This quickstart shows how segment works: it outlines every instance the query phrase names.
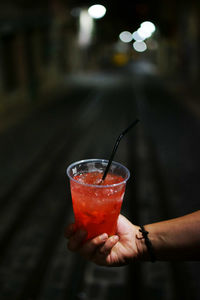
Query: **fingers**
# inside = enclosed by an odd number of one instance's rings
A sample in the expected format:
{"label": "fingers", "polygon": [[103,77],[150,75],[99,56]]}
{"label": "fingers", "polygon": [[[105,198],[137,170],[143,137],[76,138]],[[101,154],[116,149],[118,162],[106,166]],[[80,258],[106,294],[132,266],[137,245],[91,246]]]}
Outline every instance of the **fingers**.
{"label": "fingers", "polygon": [[115,264],[113,258],[113,254],[111,255],[114,246],[118,243],[119,239],[119,237],[117,236],[113,236],[109,238],[108,238],[106,242],[100,247],[97,250],[91,259],[92,261],[98,265],[105,266],[110,266]]}
{"label": "fingers", "polygon": [[79,253],[85,257],[85,258],[89,259],[93,258],[92,257],[100,246],[106,242],[108,238],[108,234],[104,233],[96,237],[91,240],[90,240],[85,243],[84,243],[79,252],[81,252]]}
{"label": "fingers", "polygon": [[104,233],[104,234],[101,235],[85,243],[80,247],[79,252],[83,257],[99,265],[106,266],[110,265],[109,259],[108,258],[111,252],[113,247],[116,245],[119,240],[119,236],[113,236],[109,238],[108,239],[108,235]]}
{"label": "fingers", "polygon": [[67,245],[69,250],[75,252],[79,252],[83,257],[96,263],[96,264],[103,265],[109,265],[107,259],[112,250],[112,248],[116,245],[119,240],[119,235],[115,235],[110,237],[109,238],[107,233],[104,233],[90,240],[86,241],[85,240],[87,236],[87,232],[85,230],[81,229],[76,229],[74,224],[72,224],[67,227],[65,231],[65,235],[69,240]]}
{"label": "fingers", "polygon": [[107,255],[109,254],[112,249],[116,244],[119,240],[119,236],[115,235],[113,236],[111,236],[103,245],[99,250],[99,253],[106,256]]}

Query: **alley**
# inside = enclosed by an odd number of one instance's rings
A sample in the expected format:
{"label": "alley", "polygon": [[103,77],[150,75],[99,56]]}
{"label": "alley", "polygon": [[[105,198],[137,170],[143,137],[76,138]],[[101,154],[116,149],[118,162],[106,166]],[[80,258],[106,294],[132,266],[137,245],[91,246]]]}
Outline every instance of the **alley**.
{"label": "alley", "polygon": [[66,93],[58,94],[56,98],[43,108],[34,111],[16,125],[1,132],[0,142],[1,188],[0,194],[1,202],[0,217],[1,221],[0,234],[0,281],[1,299],[6,300],[36,299],[40,300],[87,299],[146,299],[147,293],[149,299],[178,300],[190,299],[195,300],[200,298],[199,283],[199,263],[171,263],[163,262],[134,264],[126,267],[110,269],[98,267],[69,252],[63,235],[65,226],[73,220],[73,215],[68,180],[65,172],[67,167],[71,162],[87,158],[108,158],[118,134],[136,118],[140,119],[140,123],[121,142],[115,160],[127,166],[131,173],[123,205],[122,212],[135,224],[144,224],[182,215],[198,209],[198,193],[200,173],[198,166],[200,162],[200,119],[188,109],[186,104],[171,93],[166,84],[154,75],[136,74],[135,70],[125,70],[120,73],[98,73],[72,78],[70,88]]}

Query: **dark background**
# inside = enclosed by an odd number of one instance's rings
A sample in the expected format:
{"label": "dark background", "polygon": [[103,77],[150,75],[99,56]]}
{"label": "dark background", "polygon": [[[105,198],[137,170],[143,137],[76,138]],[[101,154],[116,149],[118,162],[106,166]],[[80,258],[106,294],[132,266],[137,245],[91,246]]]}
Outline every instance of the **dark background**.
{"label": "dark background", "polygon": [[[121,268],[102,268],[88,262],[67,250],[64,229],[73,218],[69,184],[65,171],[69,163],[86,158],[109,158],[114,142],[121,131],[137,118],[141,121],[120,143],[115,159],[129,168],[131,174],[121,212],[136,224],[145,224],[183,215],[199,209],[200,151],[200,101],[199,97],[200,59],[200,5],[198,1],[100,1],[108,9],[104,18],[95,21],[90,42],[82,46],[79,41],[79,22],[80,12],[89,7],[94,1],[8,1],[0,2],[0,300],[51,299],[133,299],[196,300],[200,298],[200,283],[199,262],[175,262],[137,263]],[[132,43],[124,44],[118,40],[120,32],[127,30],[132,33],[146,20],[155,23],[156,30],[152,37],[146,40],[147,50],[141,53],[134,51]]]}

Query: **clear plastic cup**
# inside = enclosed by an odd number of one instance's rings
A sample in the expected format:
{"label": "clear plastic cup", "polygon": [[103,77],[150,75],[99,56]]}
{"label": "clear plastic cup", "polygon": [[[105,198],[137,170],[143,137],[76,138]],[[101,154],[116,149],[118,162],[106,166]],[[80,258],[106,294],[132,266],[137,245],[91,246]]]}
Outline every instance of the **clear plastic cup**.
{"label": "clear plastic cup", "polygon": [[101,184],[101,179],[107,165],[108,161],[103,159],[89,159],[87,160],[82,160],[71,164],[67,169],[67,174],[70,180],[70,185],[75,222],[77,228],[82,228],[86,230],[88,234],[86,239],[90,239],[102,233],[106,233],[110,236],[116,233],[117,220],[120,212],[125,191],[126,183],[130,176],[129,170],[121,164],[113,161],[110,167],[109,172],[106,177],[105,181]]}

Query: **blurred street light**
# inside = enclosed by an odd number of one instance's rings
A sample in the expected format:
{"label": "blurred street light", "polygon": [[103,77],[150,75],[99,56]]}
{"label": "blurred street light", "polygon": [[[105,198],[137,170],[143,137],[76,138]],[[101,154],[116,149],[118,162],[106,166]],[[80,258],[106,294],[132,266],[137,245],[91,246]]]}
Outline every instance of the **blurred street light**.
{"label": "blurred street light", "polygon": [[97,4],[95,5],[91,5],[93,6],[89,7],[88,12],[91,17],[95,19],[100,19],[100,18],[104,17],[104,16],[106,13],[106,9],[103,5]]}
{"label": "blurred street light", "polygon": [[144,39],[145,38],[141,37],[139,33],[137,32],[139,31],[135,31],[132,35],[133,39],[136,41],[143,41]]}
{"label": "blurred street light", "polygon": [[82,9],[80,13],[79,20],[79,45],[83,47],[85,47],[89,45],[91,41],[92,33],[94,25],[93,22],[94,22],[91,16],[89,15],[87,10],[86,9]]}
{"label": "blurred street light", "polygon": [[119,37],[122,42],[127,43],[131,42],[133,38],[131,33],[128,31],[124,31],[120,33]]}
{"label": "blurred street light", "polygon": [[156,28],[154,24],[153,23],[149,21],[144,21],[146,22],[141,23],[140,27],[145,31],[148,32],[152,34],[154,31],[155,33]]}
{"label": "blurred street light", "polygon": [[138,52],[143,52],[147,50],[147,46],[145,42],[143,41],[135,41],[133,44],[133,48]]}
{"label": "blurred street light", "polygon": [[147,32],[144,28],[140,27],[137,31],[139,35],[143,38],[143,40],[150,37],[152,33],[148,31]]}
{"label": "blurred street light", "polygon": [[132,36],[135,41],[142,41],[152,36],[152,35],[155,31],[156,29],[155,25],[151,22],[150,21],[146,21],[142,23],[141,24],[137,31],[134,32]]}

